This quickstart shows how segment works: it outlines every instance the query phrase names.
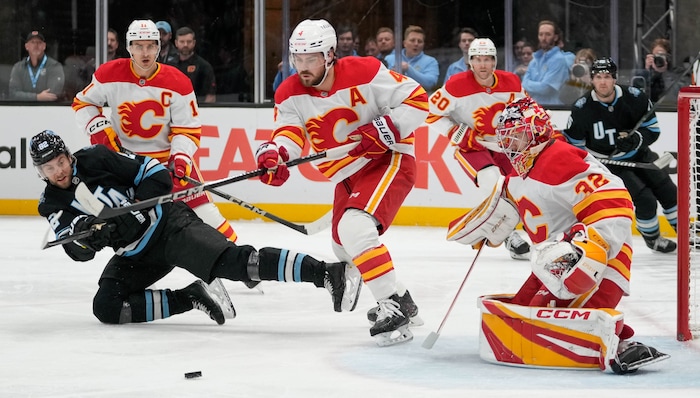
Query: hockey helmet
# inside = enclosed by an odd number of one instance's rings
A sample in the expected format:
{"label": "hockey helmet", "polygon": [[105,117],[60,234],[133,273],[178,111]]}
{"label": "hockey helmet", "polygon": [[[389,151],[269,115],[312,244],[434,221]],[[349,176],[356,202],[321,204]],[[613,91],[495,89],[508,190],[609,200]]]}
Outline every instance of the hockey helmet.
{"label": "hockey helmet", "polygon": [[127,47],[130,46],[132,41],[137,40],[156,40],[158,45],[160,48],[160,33],[154,22],[150,20],[134,20],[129,26],[126,35],[126,43]]}
{"label": "hockey helmet", "polygon": [[315,20],[308,19],[299,23],[293,31],[289,40],[289,48],[290,64],[294,67],[294,54],[308,54],[320,52],[324,56],[326,70],[332,65],[335,58],[334,52],[337,46],[337,39],[335,30],[330,23],[323,19]]}
{"label": "hockey helmet", "polygon": [[51,130],[44,130],[31,138],[29,144],[32,161],[39,175],[42,179],[46,180],[46,176],[41,167],[44,164],[54,159],[64,153],[68,158],[72,158],[72,155],[61,138]]}
{"label": "hockey helmet", "polygon": [[594,61],[592,67],[591,65],[590,75],[592,79],[596,74],[601,73],[608,73],[615,79],[617,79],[617,71],[618,69],[616,64],[609,58],[602,58]]}
{"label": "hockey helmet", "polygon": [[554,130],[546,110],[529,97],[524,97],[508,104],[500,116],[496,130],[496,134],[499,146],[503,152],[509,159],[516,172],[524,178],[529,172],[539,154],[548,144],[552,137]]}
{"label": "hockey helmet", "polygon": [[470,61],[473,56],[492,56],[496,62],[497,58],[497,50],[492,40],[487,38],[477,38],[470,44],[468,52],[468,56]]}

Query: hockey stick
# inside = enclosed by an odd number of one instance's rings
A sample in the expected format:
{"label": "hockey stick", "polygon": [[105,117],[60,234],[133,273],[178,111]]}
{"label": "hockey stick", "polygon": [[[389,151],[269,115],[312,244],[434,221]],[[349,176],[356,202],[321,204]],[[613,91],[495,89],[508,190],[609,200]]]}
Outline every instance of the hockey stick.
{"label": "hockey stick", "polygon": [[[308,224],[297,224],[270,213],[252,204],[237,198],[224,192],[214,189],[209,189],[210,192],[229,201],[239,205],[263,217],[279,223],[305,235],[309,235],[317,233],[325,229],[330,225],[332,217],[332,211],[329,211],[320,218]],[[186,175],[183,179],[188,182],[196,186],[202,185],[202,183]]]}
{"label": "hockey stick", "polygon": [[[260,176],[267,172],[267,169],[261,168],[232,177],[205,183],[185,190],[164,195],[140,201],[131,205],[114,208],[107,206],[94,195],[84,183],[77,184],[75,194],[76,200],[81,204],[86,211],[99,218],[106,219],[114,217],[134,211],[152,207],[160,204],[174,201],[188,196],[198,194],[222,186]],[[327,158],[332,159],[343,156],[351,149],[358,145],[358,141],[353,143],[330,149],[303,157],[291,160],[285,163],[286,167],[291,167],[317,160]]]}
{"label": "hockey stick", "polygon": [[[670,166],[671,162],[677,158],[670,152],[666,152],[655,161],[650,163],[616,160],[605,158],[597,158],[602,164],[617,166],[633,168],[658,170],[666,168],[666,167]],[[671,168],[669,167],[668,172],[670,174],[675,174],[677,171],[677,167]]]}
{"label": "hockey stick", "polygon": [[[88,237],[92,235],[95,231],[99,230],[108,223],[99,223],[92,225],[89,229],[73,234],[64,237],[53,241],[47,241],[45,240],[42,246],[42,250],[52,247],[68,243]],[[108,225],[108,229],[112,226]]]}
{"label": "hockey stick", "polygon": [[422,344],[422,347],[426,349],[431,349],[439,337],[441,331],[445,324],[447,319],[451,312],[468,278],[471,273],[476,262],[483,248],[486,244],[485,240],[482,240],[475,256],[456,294],[436,332],[431,332],[426,338]]}

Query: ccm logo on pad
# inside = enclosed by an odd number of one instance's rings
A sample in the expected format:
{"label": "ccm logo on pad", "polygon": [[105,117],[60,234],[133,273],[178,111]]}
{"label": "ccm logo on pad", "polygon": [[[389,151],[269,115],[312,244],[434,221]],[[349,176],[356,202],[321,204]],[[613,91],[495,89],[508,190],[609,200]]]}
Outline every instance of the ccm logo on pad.
{"label": "ccm logo on pad", "polygon": [[586,320],[589,319],[591,312],[586,310],[566,309],[539,309],[536,314],[537,318],[548,319],[554,318],[555,319],[582,319]]}

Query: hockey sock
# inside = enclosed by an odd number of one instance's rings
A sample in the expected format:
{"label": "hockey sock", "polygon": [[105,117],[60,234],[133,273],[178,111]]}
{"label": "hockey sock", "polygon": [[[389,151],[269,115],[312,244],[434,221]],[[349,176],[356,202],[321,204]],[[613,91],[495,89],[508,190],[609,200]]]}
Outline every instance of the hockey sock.
{"label": "hockey sock", "polygon": [[[323,287],[323,280],[325,272],[324,263],[319,261],[308,255],[284,249],[271,248],[268,247],[260,249],[258,255],[257,270],[260,280],[273,280],[283,282],[312,282],[318,287]],[[249,264],[249,270],[254,266],[254,264]]]}
{"label": "hockey sock", "polygon": [[150,322],[159,319],[163,319],[192,309],[192,302],[185,295],[182,291],[173,291],[167,289],[163,290],[146,290],[142,293],[136,293],[129,296],[128,303],[124,303],[120,316],[119,323],[131,323]]}

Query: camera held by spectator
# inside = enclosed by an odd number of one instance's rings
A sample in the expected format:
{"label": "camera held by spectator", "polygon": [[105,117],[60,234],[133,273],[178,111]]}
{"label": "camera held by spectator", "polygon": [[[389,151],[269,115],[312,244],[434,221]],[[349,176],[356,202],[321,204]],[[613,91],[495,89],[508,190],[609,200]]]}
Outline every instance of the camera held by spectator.
{"label": "camera held by spectator", "polygon": [[665,54],[654,54],[653,56],[653,60],[654,64],[656,67],[661,68],[665,67],[668,63],[667,55]]}
{"label": "camera held by spectator", "polygon": [[579,79],[590,74],[590,68],[587,62],[583,61],[585,62],[581,62],[573,64],[571,68],[571,72],[574,77]]}

